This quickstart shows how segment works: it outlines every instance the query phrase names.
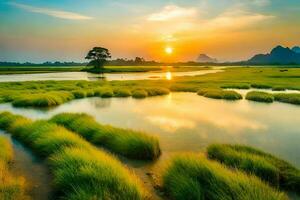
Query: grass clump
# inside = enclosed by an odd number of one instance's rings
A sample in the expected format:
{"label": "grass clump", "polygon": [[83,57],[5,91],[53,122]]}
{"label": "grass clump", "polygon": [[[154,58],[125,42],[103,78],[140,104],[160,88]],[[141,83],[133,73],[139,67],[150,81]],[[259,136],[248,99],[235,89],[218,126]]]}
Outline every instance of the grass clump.
{"label": "grass clump", "polygon": [[300,105],[300,93],[277,93],[279,94],[274,94],[275,101],[279,101],[280,102],[293,104]]}
{"label": "grass clump", "polygon": [[146,90],[142,89],[136,89],[138,90],[134,90],[132,93],[132,97],[135,98],[139,99],[146,98],[148,96],[148,92]]}
{"label": "grass clump", "polygon": [[155,87],[151,88],[147,88],[146,90],[148,94],[148,96],[157,96],[166,95],[170,93],[169,89],[160,87]]}
{"label": "grass clump", "polygon": [[209,98],[217,99],[234,100],[238,100],[242,99],[242,96],[238,93],[235,91],[228,90],[212,89],[201,89],[196,93],[200,96],[203,96]]}
{"label": "grass clump", "polygon": [[117,97],[127,97],[131,96],[131,91],[128,89],[115,89],[114,92],[114,96]]}
{"label": "grass clump", "polygon": [[0,190],[0,199],[3,200],[27,200],[31,199],[26,195],[26,188],[25,181],[23,177],[16,177],[12,176],[12,174],[9,169],[10,166],[9,166],[13,159],[13,149],[11,144],[8,140],[8,139],[4,137],[0,137]]}
{"label": "grass clump", "polygon": [[47,107],[56,106],[64,103],[73,99],[74,97],[71,93],[67,92],[46,92],[48,93],[44,93],[30,94],[31,95],[25,94],[20,95],[12,102],[13,106],[20,107]]}
{"label": "grass clump", "polygon": [[209,158],[217,160],[222,163],[230,167],[236,168],[257,176],[271,184],[271,185],[278,186],[286,190],[291,190],[300,193],[300,171],[296,168],[287,162],[276,157],[272,155],[251,147],[239,145],[217,144],[213,144],[208,147],[207,151]]}
{"label": "grass clump", "polygon": [[75,90],[77,91],[72,91],[72,93],[76,99],[85,98],[87,96],[85,91],[83,90]]}
{"label": "grass clump", "polygon": [[260,89],[270,89],[273,87],[270,85],[258,83],[253,83],[255,84],[251,84],[252,89],[253,88]]}
{"label": "grass clump", "polygon": [[272,94],[264,92],[254,91],[252,91],[247,93],[246,98],[248,100],[260,102],[271,103],[274,101],[274,96]]}
{"label": "grass clump", "polygon": [[250,89],[250,85],[249,84],[239,83],[235,83],[233,84],[228,84],[221,86],[221,88],[228,89]]}
{"label": "grass clump", "polygon": [[113,152],[120,154],[127,157],[137,159],[152,160],[157,158],[161,154],[159,143],[157,138],[143,133],[127,129],[116,128],[108,125],[102,125],[96,122],[94,118],[88,115],[84,114],[79,114],[64,113],[56,115],[50,121],[66,127],[67,128],[77,133],[92,143],[100,145],[108,149]]}
{"label": "grass clump", "polygon": [[0,124],[10,124],[6,128],[12,135],[25,144],[38,154],[48,159],[51,171],[54,177],[53,184],[61,196],[59,198],[71,200],[88,199],[109,199],[113,200],[126,199],[140,200],[148,198],[148,194],[137,177],[133,174],[116,159],[112,156],[96,148],[87,142],[78,135],[67,130],[63,127],[57,125],[46,121],[41,121],[31,122],[27,119],[27,123],[18,123],[15,121],[26,120],[26,118],[6,112],[0,114]]}
{"label": "grass clump", "polygon": [[164,188],[170,197],[175,200],[200,200],[204,199],[217,200],[254,200],[286,200],[288,199],[286,195],[267,185],[258,178],[254,176],[248,175],[242,172],[230,170],[230,169],[216,162],[208,160],[204,156],[200,156],[192,154],[186,154],[174,157],[164,172],[162,180]]}

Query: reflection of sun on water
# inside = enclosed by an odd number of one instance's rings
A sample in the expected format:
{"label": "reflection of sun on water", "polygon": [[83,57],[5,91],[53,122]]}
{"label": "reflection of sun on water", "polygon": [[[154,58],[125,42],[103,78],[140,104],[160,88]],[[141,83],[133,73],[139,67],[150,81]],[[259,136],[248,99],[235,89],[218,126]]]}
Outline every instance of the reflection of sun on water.
{"label": "reflection of sun on water", "polygon": [[171,80],[172,79],[172,75],[171,72],[167,72],[166,74],[166,78],[167,80]]}

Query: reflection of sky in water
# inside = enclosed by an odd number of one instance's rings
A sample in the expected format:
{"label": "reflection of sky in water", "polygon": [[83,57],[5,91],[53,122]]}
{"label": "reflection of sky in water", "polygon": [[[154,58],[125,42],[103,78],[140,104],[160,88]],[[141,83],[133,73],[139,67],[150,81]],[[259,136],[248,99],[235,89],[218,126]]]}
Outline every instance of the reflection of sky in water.
{"label": "reflection of sky in water", "polygon": [[156,134],[160,137],[161,144],[164,152],[191,151],[198,151],[203,149],[209,144],[214,142],[235,143],[249,144],[258,147],[287,159],[296,164],[300,165],[299,145],[300,137],[298,126],[300,122],[300,107],[292,105],[280,103],[267,104],[261,103],[257,103],[244,100],[234,102],[208,99],[191,93],[172,93],[171,95],[159,97],[153,97],[140,100],[129,98],[116,98],[110,99],[92,98],[73,101],[48,111],[41,111],[30,109],[13,108],[8,104],[0,104],[0,110],[8,110],[34,118],[47,118],[55,114],[62,112],[84,112],[93,115],[100,122],[117,126],[136,129]]}

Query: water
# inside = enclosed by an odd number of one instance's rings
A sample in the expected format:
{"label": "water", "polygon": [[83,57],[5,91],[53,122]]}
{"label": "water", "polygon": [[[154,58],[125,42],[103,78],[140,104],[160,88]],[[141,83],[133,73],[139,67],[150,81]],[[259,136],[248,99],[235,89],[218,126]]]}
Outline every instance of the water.
{"label": "water", "polygon": [[26,74],[14,74],[0,75],[0,82],[5,82],[26,81],[35,81],[58,80],[88,80],[88,81],[104,79],[111,81],[112,80],[153,80],[162,79],[169,80],[173,78],[171,77],[178,76],[190,76],[203,75],[213,73],[222,72],[222,69],[210,69],[206,70],[193,71],[181,72],[150,72],[140,73],[142,72],[134,73],[110,73],[102,75],[84,72],[68,72],[48,73]]}
{"label": "water", "polygon": [[8,134],[4,134],[4,132],[0,131],[0,135],[4,135],[6,137],[12,142],[14,151],[14,159],[12,165],[11,171],[14,176],[21,176],[25,178],[27,187],[28,187],[28,192],[30,196],[33,200],[44,200],[51,199],[52,190],[50,185],[52,179],[48,169],[43,161],[36,157],[27,149],[22,146],[19,142],[12,138]]}
{"label": "water", "polygon": [[42,110],[30,108],[15,108],[8,104],[0,104],[0,111],[6,110],[14,113],[21,114],[34,119],[46,119],[56,114],[63,112],[81,112],[89,114],[95,117],[99,122],[116,126],[144,131],[158,136],[160,141],[163,152],[162,160],[177,152],[187,151],[198,152],[204,150],[210,143],[234,143],[251,145],[276,155],[285,159],[299,167],[300,165],[300,149],[299,145],[300,137],[299,131],[300,117],[300,106],[275,102],[271,104],[258,103],[245,100],[235,101],[214,100],[199,96],[193,93],[171,93],[170,95],[157,97],[151,97],[141,100],[130,98],[120,98],[102,99],[97,97],[75,100],[52,109]]}

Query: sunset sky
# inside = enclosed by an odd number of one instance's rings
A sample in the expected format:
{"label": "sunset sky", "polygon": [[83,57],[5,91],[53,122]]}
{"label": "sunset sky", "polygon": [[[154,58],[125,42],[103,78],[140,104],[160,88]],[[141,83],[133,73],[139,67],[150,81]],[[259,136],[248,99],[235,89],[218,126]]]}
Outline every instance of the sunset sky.
{"label": "sunset sky", "polygon": [[[246,59],[257,53],[265,53],[278,44],[291,47],[300,44],[300,0],[179,0],[167,1],[149,0],[145,1],[139,0],[56,0],[47,1],[43,0],[20,0],[12,1],[0,0],[0,61],[40,62],[47,61],[82,61],[87,51],[94,46],[102,46],[107,48],[111,51],[113,58],[133,58],[138,55],[150,60],[166,61],[164,60],[180,61],[195,60],[200,53],[205,53],[222,61],[236,61]],[[166,53],[165,48],[172,48],[171,54]]]}

